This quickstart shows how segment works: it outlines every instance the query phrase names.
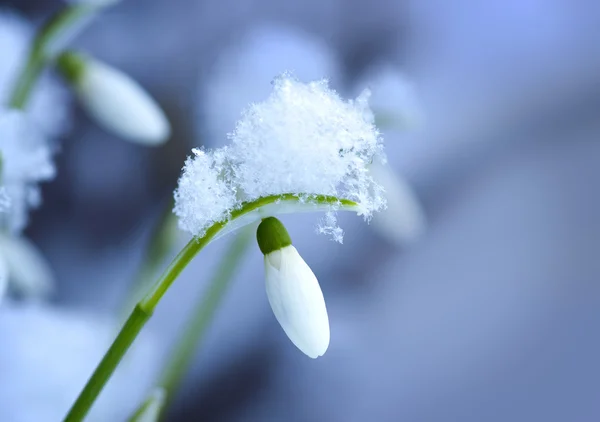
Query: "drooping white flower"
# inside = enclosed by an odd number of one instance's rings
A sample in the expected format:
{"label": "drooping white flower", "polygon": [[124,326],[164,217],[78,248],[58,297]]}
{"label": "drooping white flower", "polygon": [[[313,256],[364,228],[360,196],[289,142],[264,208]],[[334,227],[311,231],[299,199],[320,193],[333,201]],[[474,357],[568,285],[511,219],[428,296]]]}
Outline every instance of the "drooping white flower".
{"label": "drooping white flower", "polygon": [[[328,195],[357,202],[356,211],[367,218],[385,206],[382,190],[368,172],[368,166],[382,154],[382,142],[367,104],[368,92],[353,101],[344,101],[322,80],[304,84],[285,73],[273,82],[273,93],[264,101],[250,105],[245,111],[234,132],[230,135],[231,145],[209,151],[193,150],[195,156],[187,160],[175,194],[175,213],[179,216],[179,226],[195,236],[201,236],[214,223],[228,220],[234,210],[242,206],[244,201],[252,201],[271,195],[298,195],[301,204],[282,203],[259,209],[239,224],[248,224],[263,217],[285,212],[295,212],[302,208],[315,210],[315,195]],[[335,212],[335,205],[327,205],[324,209]]]}
{"label": "drooping white flower", "polygon": [[289,235],[281,222],[275,218],[270,217],[263,220],[257,229],[257,238],[259,246],[264,255],[266,288],[268,300],[278,321],[289,338],[302,352],[313,359],[323,355],[329,346],[330,334],[328,315],[323,295],[317,279],[312,271],[292,244]]}
{"label": "drooping white flower", "polygon": [[35,245],[27,239],[21,236],[11,236],[4,234],[0,234],[0,258],[3,262],[5,266],[8,280],[12,290],[25,297],[34,298],[44,297],[51,293],[55,285],[53,273],[48,263],[43,255]]}
{"label": "drooping white flower", "polygon": [[420,238],[426,227],[426,220],[424,212],[421,206],[420,201],[412,188],[404,178],[394,173],[390,166],[375,162],[369,169],[373,177],[385,190],[387,204],[387,208],[379,213],[371,220],[371,224],[376,231],[392,242],[401,244],[413,242]]}
{"label": "drooping white flower", "polygon": [[[14,422],[31,422],[62,420],[82,387],[113,340],[119,321],[97,314],[59,308],[39,303],[16,304],[6,301],[0,308],[0,336],[4,344],[0,351],[0,405],[3,420]],[[133,413],[137,404],[143,400],[147,390],[154,382],[160,358],[159,346],[152,332],[144,330],[117,369],[110,382],[102,392],[86,420],[92,422],[121,421]]]}
{"label": "drooping white flower", "polygon": [[0,212],[0,225],[13,234],[19,234],[27,224],[29,209],[39,206],[41,201],[38,183],[52,179],[56,173],[52,159],[52,152],[47,141],[31,120],[29,115],[17,110],[0,110],[0,153],[2,157],[2,166],[0,186],[2,186],[5,199],[4,203],[9,203],[4,212]]}
{"label": "drooping white flower", "polygon": [[[372,92],[371,105],[379,128],[384,132],[386,139],[402,142],[402,136],[411,128],[422,124],[424,117],[418,101],[415,87],[398,69],[391,65],[378,65],[368,70],[356,86],[369,86]],[[425,230],[426,218],[419,199],[412,187],[400,174],[394,172],[390,166],[375,161],[369,168],[374,180],[386,190],[387,208],[373,217],[371,222],[374,229],[383,237],[396,244],[405,244],[417,240]]]}
{"label": "drooping white flower", "polygon": [[[22,70],[27,57],[34,34],[34,28],[26,20],[15,14],[0,9],[0,104],[6,105],[12,93],[17,77]],[[46,136],[55,137],[63,135],[70,126],[70,107],[67,92],[52,75],[44,73],[38,82],[27,105],[27,113],[31,119]]]}
{"label": "drooping white flower", "polygon": [[71,83],[83,108],[101,125],[107,130],[112,132],[125,139],[147,145],[160,145],[167,141],[171,132],[170,124],[163,111],[153,98],[134,80],[124,73],[99,61],[71,52],[65,52],[58,57],[58,67],[69,83]]}
{"label": "drooping white flower", "polygon": [[273,76],[285,71],[291,72],[299,79],[305,81],[317,80],[325,78],[334,81],[340,80],[339,61],[333,49],[324,41],[300,29],[282,25],[264,24],[252,28],[244,34],[238,42],[234,42],[223,50],[209,70],[207,75],[203,75],[199,98],[199,116],[201,140],[205,145],[220,146],[225,139],[225,135],[235,130],[235,123],[241,116],[241,112],[248,104],[264,100],[272,89],[271,83]]}

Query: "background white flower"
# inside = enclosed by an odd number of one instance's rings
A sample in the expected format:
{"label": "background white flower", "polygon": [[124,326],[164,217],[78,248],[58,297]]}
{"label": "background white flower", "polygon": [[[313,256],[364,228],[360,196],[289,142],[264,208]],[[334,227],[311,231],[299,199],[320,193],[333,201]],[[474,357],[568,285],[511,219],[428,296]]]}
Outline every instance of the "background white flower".
{"label": "background white flower", "polygon": [[0,213],[0,221],[5,228],[14,234],[20,233],[27,224],[29,209],[40,205],[41,199],[38,183],[52,179],[56,173],[52,159],[52,151],[43,134],[36,128],[29,115],[17,110],[5,110],[0,112],[0,152],[2,156],[2,170],[0,186],[2,186],[10,202],[10,206],[4,213]]}
{"label": "background white flower", "polygon": [[159,105],[139,83],[123,72],[102,62],[74,52],[65,52],[58,57],[58,67],[63,73],[66,79],[72,86],[79,99],[82,106],[94,120],[107,130],[125,139],[147,145],[160,145],[167,141],[171,133],[170,123]]}
{"label": "background white flower", "polygon": [[6,276],[10,285],[11,290],[28,298],[42,298],[47,296],[53,292],[55,284],[54,274],[49,264],[44,256],[34,243],[22,236],[15,236],[4,234],[0,234],[0,256],[6,271]]}

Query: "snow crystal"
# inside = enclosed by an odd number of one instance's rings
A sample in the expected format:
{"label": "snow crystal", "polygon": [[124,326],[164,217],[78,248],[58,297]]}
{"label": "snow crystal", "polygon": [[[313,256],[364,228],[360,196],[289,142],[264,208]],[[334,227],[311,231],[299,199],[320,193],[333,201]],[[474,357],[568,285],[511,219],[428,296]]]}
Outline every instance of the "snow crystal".
{"label": "snow crystal", "polygon": [[1,185],[9,205],[0,215],[0,223],[12,233],[20,233],[28,223],[28,209],[38,207],[41,201],[38,182],[53,179],[55,170],[52,160],[52,152],[46,140],[25,113],[15,110],[0,110],[0,152],[2,159]]}
{"label": "snow crystal", "polygon": [[[284,73],[273,82],[273,91],[267,100],[250,105],[244,112],[233,133],[229,135],[231,145],[211,151],[194,151],[195,155],[186,162],[175,196],[175,212],[180,220],[180,227],[199,237],[215,222],[226,220],[234,209],[240,207],[243,201],[250,201],[270,195],[295,194],[310,202],[310,195],[330,195],[359,203],[359,213],[367,218],[385,205],[381,187],[374,182],[368,171],[368,165],[383,154],[381,137],[373,124],[373,116],[367,105],[368,93],[363,94],[355,101],[345,101],[329,88],[326,79],[304,84]],[[331,226],[324,225],[323,230],[341,241],[341,233]]]}
{"label": "snow crystal", "polygon": [[179,181],[178,188],[175,192],[175,200],[176,204],[175,211],[180,218],[179,224],[181,228],[194,234],[202,235],[209,224],[227,219],[231,211],[237,203],[236,198],[236,190],[228,173],[229,169],[225,162],[226,149],[207,153],[199,149],[193,149],[194,157],[189,157],[186,161],[182,175]]}
{"label": "snow crystal", "polygon": [[[12,93],[17,76],[22,69],[27,58],[31,41],[34,35],[34,29],[27,21],[15,14],[0,9],[0,105],[6,105]],[[55,78],[48,74],[43,74],[38,83],[27,106],[28,113],[38,126],[47,134],[51,136],[59,136],[65,133],[69,125],[69,108],[68,93],[64,88]]]}
{"label": "snow crystal", "polygon": [[344,233],[342,229],[337,225],[337,217],[333,211],[330,211],[325,214],[325,216],[321,222],[317,227],[317,234],[323,234],[330,235],[334,241],[339,243],[343,243],[343,237]]}

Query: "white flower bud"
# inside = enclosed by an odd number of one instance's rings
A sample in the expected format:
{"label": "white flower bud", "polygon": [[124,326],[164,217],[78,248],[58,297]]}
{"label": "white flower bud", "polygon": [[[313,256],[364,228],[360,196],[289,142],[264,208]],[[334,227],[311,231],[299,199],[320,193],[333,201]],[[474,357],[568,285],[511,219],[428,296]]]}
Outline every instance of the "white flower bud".
{"label": "white flower bud", "polygon": [[152,97],[134,80],[124,73],[103,63],[72,52],[65,52],[58,58],[58,66],[65,77],[73,86],[83,108],[102,126],[106,129],[125,139],[147,145],[159,145],[167,141],[171,132],[170,125],[164,113]]}
{"label": "white flower bud", "polygon": [[289,236],[282,223],[271,217],[264,220],[259,226],[257,233],[257,239],[261,250],[264,254],[266,289],[268,299],[276,318],[291,341],[304,353],[313,359],[323,355],[329,346],[330,338],[330,331],[327,311],[323,295],[316,277],[310,268],[291,244]]}

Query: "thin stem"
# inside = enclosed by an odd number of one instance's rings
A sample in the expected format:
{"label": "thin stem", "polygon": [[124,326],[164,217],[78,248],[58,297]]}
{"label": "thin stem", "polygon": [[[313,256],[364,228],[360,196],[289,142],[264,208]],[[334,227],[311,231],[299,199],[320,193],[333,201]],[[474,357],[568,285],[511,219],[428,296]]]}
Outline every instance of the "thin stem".
{"label": "thin stem", "polygon": [[37,80],[44,67],[44,61],[41,56],[32,50],[26,62],[25,67],[19,75],[13,90],[9,106],[16,109],[24,109],[26,105]]}
{"label": "thin stem", "polygon": [[125,323],[119,334],[105,355],[87,384],[81,393],[64,420],[66,422],[82,421],[125,353],[129,348],[152,314],[137,306],[136,306],[128,320]]}
{"label": "thin stem", "polygon": [[159,388],[153,390],[149,396],[128,420],[128,422],[154,422],[158,421],[161,412],[165,405],[166,395],[163,389]]}
{"label": "thin stem", "polygon": [[263,197],[256,200],[244,203],[237,209],[232,212],[229,220],[215,223],[210,227],[202,237],[192,239],[175,258],[152,288],[148,295],[137,304],[132,313],[115,340],[94,372],[65,418],[64,422],[81,422],[89,411],[95,400],[145,323],[149,319],[158,303],[180,273],[195,256],[201,250],[229,223],[243,216],[264,206],[280,202],[299,203],[308,203],[340,207],[341,210],[357,211],[357,204],[352,201],[331,196],[283,194]]}
{"label": "thin stem", "polygon": [[170,359],[161,376],[158,384],[166,393],[166,398],[169,402],[174,396],[194,356],[196,350],[201,342],[208,327],[230,284],[253,237],[254,231],[246,227],[236,237],[228,248],[226,254],[222,257],[218,267],[205,293],[198,302],[192,315],[188,321],[171,355]]}
{"label": "thin stem", "polygon": [[38,32],[31,45],[26,63],[19,75],[10,97],[9,104],[10,108],[24,109],[31,96],[34,87],[47,61],[53,57],[62,47],[81,30],[94,14],[101,9],[103,5],[81,4],[71,4],[61,10]]}

